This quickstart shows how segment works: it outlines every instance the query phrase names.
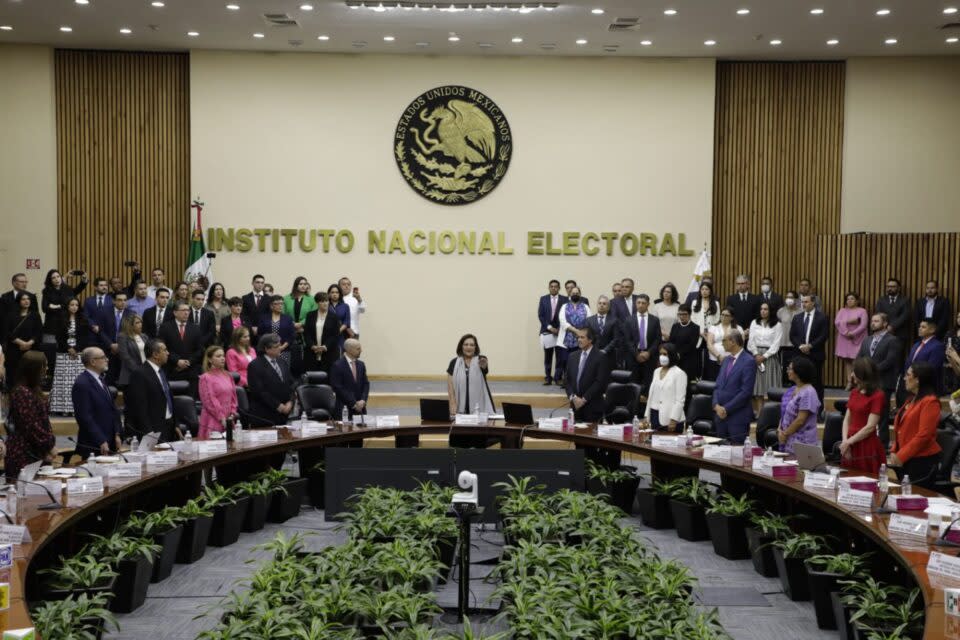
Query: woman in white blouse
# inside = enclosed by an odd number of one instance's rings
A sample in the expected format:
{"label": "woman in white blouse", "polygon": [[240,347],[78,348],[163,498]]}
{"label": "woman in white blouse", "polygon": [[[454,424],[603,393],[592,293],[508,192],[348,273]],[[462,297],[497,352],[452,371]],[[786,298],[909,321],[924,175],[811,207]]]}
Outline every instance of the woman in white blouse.
{"label": "woman in white blouse", "polygon": [[685,419],[684,408],[688,382],[687,374],[678,366],[679,360],[676,350],[671,343],[663,343],[659,351],[659,367],[654,371],[648,395],[645,417],[653,429],[682,432]]}
{"label": "woman in white blouse", "polygon": [[783,338],[783,326],[776,315],[771,313],[771,308],[769,302],[763,302],[760,307],[760,316],[751,323],[747,350],[754,358],[757,365],[757,372],[754,393],[754,404],[757,411],[762,404],[768,389],[781,385],[781,369],[779,353]]}
{"label": "woman in white blouse", "polygon": [[719,373],[723,359],[729,355],[723,347],[722,341],[725,336],[735,331],[743,335],[743,329],[737,325],[732,308],[726,307],[719,313],[720,323],[708,327],[706,339],[708,358],[704,365],[703,380],[716,380]]}
{"label": "woman in white blouse", "polygon": [[661,328],[662,338],[664,342],[669,341],[670,331],[677,318],[678,310],[679,306],[677,289],[673,283],[668,282],[661,288],[658,301],[651,307],[651,313],[658,317]]}

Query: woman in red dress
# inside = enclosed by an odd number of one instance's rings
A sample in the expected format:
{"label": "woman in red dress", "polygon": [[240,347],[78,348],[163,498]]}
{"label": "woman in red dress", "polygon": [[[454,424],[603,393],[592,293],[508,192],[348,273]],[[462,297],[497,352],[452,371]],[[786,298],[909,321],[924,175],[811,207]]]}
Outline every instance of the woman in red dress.
{"label": "woman in red dress", "polygon": [[841,457],[841,465],[846,468],[871,473],[877,473],[880,466],[886,462],[884,447],[877,434],[877,430],[885,399],[883,391],[878,388],[878,374],[875,363],[869,358],[863,357],[854,361],[852,378],[853,388],[850,394],[842,428],[843,438],[840,444]]}
{"label": "woman in red dress", "polygon": [[9,421],[15,425],[15,430],[7,440],[6,447],[5,470],[8,481],[14,482],[24,466],[37,461],[52,462],[56,449],[56,440],[48,416],[49,401],[42,395],[41,382],[46,374],[47,362],[45,356],[38,351],[27,351],[20,361],[18,382],[11,392]]}

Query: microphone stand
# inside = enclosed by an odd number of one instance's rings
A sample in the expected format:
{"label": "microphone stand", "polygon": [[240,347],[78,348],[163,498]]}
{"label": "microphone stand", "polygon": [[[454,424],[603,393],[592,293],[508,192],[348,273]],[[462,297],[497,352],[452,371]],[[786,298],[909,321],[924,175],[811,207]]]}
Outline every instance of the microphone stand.
{"label": "microphone stand", "polygon": [[57,500],[54,495],[47,486],[41,483],[23,479],[21,479],[16,482],[24,482],[22,483],[42,487],[47,494],[51,501],[49,504],[37,506],[38,510],[53,510],[62,509],[63,505],[59,502]]}

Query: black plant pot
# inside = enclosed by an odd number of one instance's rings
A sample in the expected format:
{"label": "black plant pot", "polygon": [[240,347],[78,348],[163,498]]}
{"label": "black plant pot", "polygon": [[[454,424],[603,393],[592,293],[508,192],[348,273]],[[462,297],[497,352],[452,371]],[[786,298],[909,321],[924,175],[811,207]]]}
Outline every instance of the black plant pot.
{"label": "black plant pot", "polygon": [[752,527],[747,527],[745,530],[748,546],[755,571],[761,575],[767,577],[777,577],[779,574],[773,551],[771,544],[775,539],[770,536],[764,536],[760,530]]}
{"label": "black plant pot", "polygon": [[704,506],[679,501],[671,498],[669,502],[672,515],[676,528],[678,537],[690,541],[700,541],[707,540],[709,536],[705,515],[705,510]]}
{"label": "black plant pot", "polygon": [[309,480],[308,478],[291,479],[283,483],[286,492],[278,490],[273,493],[267,516],[267,520],[274,523],[282,523],[298,515],[305,497]]}
{"label": "black plant pot", "polygon": [[[442,564],[449,569],[452,568],[457,542],[457,538],[438,538],[436,542],[437,557]],[[449,571],[445,571],[440,578],[441,582],[445,582]]]}
{"label": "black plant pot", "polygon": [[213,524],[208,541],[210,546],[223,547],[232,544],[238,540],[243,522],[248,509],[250,497],[239,498],[235,503],[221,505],[214,508]]}
{"label": "black plant pot", "polygon": [[745,531],[746,525],[746,519],[742,516],[732,516],[716,513],[706,513],[706,519],[710,536],[716,554],[731,560],[745,559],[751,555],[748,545]]}
{"label": "black plant pot", "polygon": [[773,552],[782,586],[786,595],[793,601],[809,601],[811,597],[809,590],[809,584],[806,573],[805,558],[785,558],[781,549],[774,547]]}
{"label": "black plant pot", "polygon": [[109,610],[115,613],[129,613],[139,608],[145,602],[153,568],[153,560],[141,555],[137,557],[118,561],[116,568],[118,574],[115,586],[114,597]]}
{"label": "black plant pot", "polygon": [[95,640],[101,640],[107,624],[106,619],[90,617],[92,618],[81,618],[79,621],[80,625],[92,630]]}
{"label": "black plant pot", "polygon": [[247,532],[252,532],[257,531],[263,528],[266,520],[267,510],[269,505],[268,501],[269,495],[251,495],[248,508],[243,521],[242,531]]}
{"label": "black plant pot", "polygon": [[841,602],[841,594],[837,591],[832,591],[829,595],[834,618],[839,635],[841,640],[853,640],[854,634],[850,620],[851,611]]}
{"label": "black plant pot", "polygon": [[151,583],[157,583],[167,578],[171,574],[176,557],[178,548],[184,531],[183,525],[177,525],[176,527],[164,533],[154,535],[154,541],[162,547],[160,554],[154,560],[153,570],[151,578]]}
{"label": "black plant pot", "polygon": [[88,594],[88,596],[94,596],[100,594],[107,594],[109,603],[112,598],[116,584],[117,578],[114,576],[102,580],[101,582],[91,587],[86,588],[56,589],[48,588],[44,590],[40,599],[45,600],[64,600],[71,596],[78,596],[82,594]]}
{"label": "black plant pot", "polygon": [[191,564],[202,558],[205,553],[213,523],[213,516],[203,516],[184,523],[184,530],[177,553],[176,562],[182,564]]}
{"label": "black plant pot", "polygon": [[673,518],[670,507],[668,496],[655,494],[649,489],[639,489],[636,493],[637,502],[641,518],[645,526],[655,529],[668,529],[674,526]]}
{"label": "black plant pot", "polygon": [[308,477],[309,481],[308,486],[308,493],[310,502],[315,508],[322,509],[325,507],[325,470],[310,471]]}
{"label": "black plant pot", "polygon": [[[605,495],[609,497],[611,503],[629,515],[633,514],[635,500],[640,480],[640,476],[634,475],[628,480],[613,483],[609,488],[601,484],[600,481],[592,478],[587,478],[587,489],[589,493],[596,495]],[[634,473],[633,467],[620,467],[620,470]]]}
{"label": "black plant pot", "polygon": [[839,574],[822,572],[811,568],[807,563],[806,567],[810,592],[812,597],[816,615],[818,627],[822,629],[835,630],[839,627],[835,616],[831,599],[831,594],[839,589],[837,582],[847,577]]}

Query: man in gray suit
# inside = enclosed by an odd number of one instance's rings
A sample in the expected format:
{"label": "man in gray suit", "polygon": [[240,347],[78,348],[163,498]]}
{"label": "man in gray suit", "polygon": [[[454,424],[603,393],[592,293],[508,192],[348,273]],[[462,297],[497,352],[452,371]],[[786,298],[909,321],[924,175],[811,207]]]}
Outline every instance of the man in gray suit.
{"label": "man in gray suit", "polygon": [[888,278],[885,287],[885,295],[879,298],[875,306],[875,312],[886,314],[888,321],[888,332],[899,340],[901,351],[911,344],[913,340],[913,335],[910,328],[911,312],[910,298],[902,294],[900,281],[895,278]]}
{"label": "man in gray suit", "polygon": [[889,446],[889,426],[890,400],[896,389],[898,374],[902,365],[901,346],[899,340],[889,332],[890,327],[886,314],[881,312],[873,315],[870,322],[871,334],[861,344],[857,357],[868,357],[875,363],[880,376],[879,383],[885,395],[885,400],[878,427],[879,436],[885,447]]}

